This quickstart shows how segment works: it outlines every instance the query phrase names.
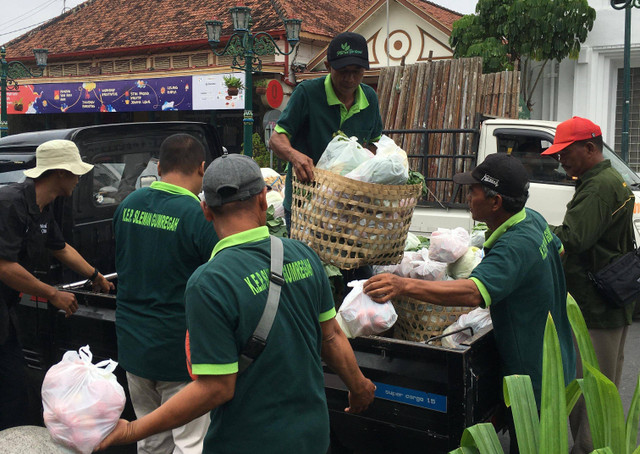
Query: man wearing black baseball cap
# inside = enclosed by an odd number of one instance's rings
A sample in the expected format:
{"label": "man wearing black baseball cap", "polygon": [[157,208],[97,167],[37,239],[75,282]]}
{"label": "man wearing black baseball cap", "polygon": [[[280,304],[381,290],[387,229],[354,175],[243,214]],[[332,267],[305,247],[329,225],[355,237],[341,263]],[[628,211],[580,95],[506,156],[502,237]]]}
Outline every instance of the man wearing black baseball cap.
{"label": "man wearing black baseball cap", "polygon": [[[445,306],[489,307],[504,375],[522,374],[531,376],[536,400],[540,404],[541,390],[543,337],[548,312],[552,315],[558,332],[566,384],[570,383],[575,376],[575,353],[566,308],[567,291],[560,256],[562,245],[539,213],[524,207],[528,197],[529,184],[526,170],[519,160],[509,155],[501,153],[490,155],[472,171],[455,175],[454,180],[457,184],[470,185],[469,201],[473,220],[487,223],[489,229],[484,246],[484,258],[467,279],[434,282],[400,277],[390,274],[377,275],[368,280],[364,287],[365,292],[377,302],[383,302],[402,295]],[[512,447],[516,441],[512,434]]]}
{"label": "man wearing black baseball cap", "polygon": [[325,64],[329,73],[326,77],[305,81],[296,87],[285,109],[279,119],[269,143],[278,157],[290,163],[287,174],[284,204],[287,221],[289,226],[291,204],[292,176],[293,170],[300,181],[309,181],[313,179],[313,169],[336,132],[341,131],[350,137],[355,135],[362,146],[369,146],[379,139],[382,133],[382,123],[377,95],[371,87],[362,83],[365,69],[369,69],[368,50],[366,39],[361,35],[351,32],[338,34],[327,47],[327,60]]}

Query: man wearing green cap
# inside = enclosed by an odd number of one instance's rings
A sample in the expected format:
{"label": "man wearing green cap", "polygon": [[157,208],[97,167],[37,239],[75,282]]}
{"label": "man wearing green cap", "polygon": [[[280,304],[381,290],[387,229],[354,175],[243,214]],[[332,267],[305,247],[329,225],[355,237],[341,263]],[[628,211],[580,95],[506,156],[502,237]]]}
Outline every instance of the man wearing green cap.
{"label": "man wearing green cap", "polygon": [[[633,214],[634,196],[621,176],[604,157],[602,152],[603,142],[601,128],[586,118],[574,117],[558,125],[553,145],[541,154],[555,156],[569,176],[577,178],[574,196],[568,205],[562,224],[551,228],[563,243],[566,252],[563,261],[568,290],[580,307],[589,331],[601,372],[619,386],[624,358],[624,348],[628,327],[632,321],[633,304],[623,308],[615,307],[602,296],[588,277],[589,272],[596,272],[617,258],[634,249]],[[571,415],[571,426],[574,438],[573,454],[590,453],[593,449],[584,401],[581,397]],[[582,363],[578,362],[578,376],[582,377]]]}
{"label": "man wearing green cap", "polygon": [[0,187],[0,280],[0,430],[28,423],[27,416],[25,361],[18,338],[18,324],[16,308],[22,293],[46,299],[55,307],[64,311],[67,317],[77,311],[78,305],[75,295],[60,290],[37,279],[32,273],[43,250],[47,249],[55,258],[79,274],[91,280],[95,288],[107,292],[114,287],[98,270],[87,263],[73,247],[67,244],[53,216],[52,203],[57,197],[70,197],[80,177],[90,171],[94,167],[82,161],[77,147],[73,142],[66,140],[53,140],[41,144],[36,151],[36,167],[25,171],[26,181]]}

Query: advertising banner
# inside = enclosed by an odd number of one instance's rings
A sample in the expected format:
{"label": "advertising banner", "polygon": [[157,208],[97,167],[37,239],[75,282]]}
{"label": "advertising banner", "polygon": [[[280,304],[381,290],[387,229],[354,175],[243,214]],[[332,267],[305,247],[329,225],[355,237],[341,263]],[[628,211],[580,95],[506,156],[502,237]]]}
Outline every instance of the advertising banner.
{"label": "advertising banner", "polygon": [[221,74],[199,75],[193,76],[193,110],[212,110],[235,109],[244,109],[244,103],[245,89],[240,89],[238,95],[230,95],[224,82],[224,77],[229,75],[239,78],[245,85],[245,77],[244,73],[230,73],[226,74]]}
{"label": "advertising banner", "polygon": [[21,85],[18,91],[7,91],[7,114],[83,113],[182,110],[192,110],[191,76],[148,79],[103,81],[97,82],[57,83]]}

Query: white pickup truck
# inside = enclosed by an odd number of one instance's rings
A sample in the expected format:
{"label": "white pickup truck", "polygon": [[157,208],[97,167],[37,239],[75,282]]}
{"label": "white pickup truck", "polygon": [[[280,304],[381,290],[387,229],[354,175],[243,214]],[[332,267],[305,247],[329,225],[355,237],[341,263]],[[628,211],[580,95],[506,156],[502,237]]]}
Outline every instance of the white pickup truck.
{"label": "white pickup truck", "polygon": [[[574,181],[566,175],[562,167],[557,160],[549,156],[541,156],[540,152],[552,144],[558,122],[531,120],[489,119],[482,122],[478,143],[475,164],[482,162],[490,153],[510,153],[521,160],[530,173],[530,195],[527,206],[541,213],[550,225],[556,225],[562,222],[567,204],[574,194]],[[427,206],[419,205],[415,210],[410,229],[413,233],[425,235],[439,228],[452,228],[460,226],[470,230],[474,224],[468,209],[459,203],[456,204],[439,199],[436,203],[431,203]],[[605,144],[603,152],[605,158],[610,160],[613,166],[623,177],[636,196],[633,221],[635,226],[636,240],[640,245],[640,177]]]}

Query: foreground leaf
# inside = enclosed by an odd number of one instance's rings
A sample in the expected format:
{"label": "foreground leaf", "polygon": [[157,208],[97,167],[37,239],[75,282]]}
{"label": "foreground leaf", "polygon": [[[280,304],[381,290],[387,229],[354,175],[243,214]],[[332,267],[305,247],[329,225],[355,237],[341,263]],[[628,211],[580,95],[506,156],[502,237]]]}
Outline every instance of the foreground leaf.
{"label": "foreground leaf", "polygon": [[512,375],[504,378],[503,387],[504,400],[507,407],[511,407],[519,450],[521,454],[537,454],[539,450],[539,438],[540,426],[537,408],[531,380],[528,375]]}
{"label": "foreground leaf", "polygon": [[589,364],[584,364],[584,377],[582,386],[594,448],[610,447],[614,453],[626,453],[625,425],[622,404],[617,388],[608,378]]}
{"label": "foreground leaf", "polygon": [[[625,452],[630,454],[636,448],[638,428],[640,420],[640,376],[638,376],[636,383],[635,391],[632,399],[627,417],[625,430],[626,434],[626,444],[627,448]],[[637,452],[640,447],[638,447]]]}
{"label": "foreground leaf", "polygon": [[599,365],[586,324],[581,311],[578,305],[572,296],[568,293],[567,302],[567,314],[574,333],[583,365],[587,363],[591,364],[596,370],[600,370]]}
{"label": "foreground leaf", "polygon": [[540,445],[539,450],[540,454],[553,453],[567,453],[569,449],[567,423],[565,384],[561,352],[557,332],[551,314],[548,314],[544,335],[543,350],[542,382],[540,424]]}
{"label": "foreground leaf", "polygon": [[461,447],[449,452],[449,454],[480,454],[477,448],[473,447]]}
{"label": "foreground leaf", "polygon": [[461,444],[460,448],[476,448],[480,454],[504,454],[494,427],[491,423],[482,423],[466,428],[463,433],[460,444]]}
{"label": "foreground leaf", "polygon": [[571,413],[575,405],[582,394],[582,391],[580,383],[582,382],[582,379],[574,379],[566,388],[566,404],[567,414]]}
{"label": "foreground leaf", "polygon": [[604,448],[595,449],[591,454],[614,454],[612,450],[608,447],[604,447]]}

